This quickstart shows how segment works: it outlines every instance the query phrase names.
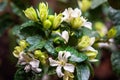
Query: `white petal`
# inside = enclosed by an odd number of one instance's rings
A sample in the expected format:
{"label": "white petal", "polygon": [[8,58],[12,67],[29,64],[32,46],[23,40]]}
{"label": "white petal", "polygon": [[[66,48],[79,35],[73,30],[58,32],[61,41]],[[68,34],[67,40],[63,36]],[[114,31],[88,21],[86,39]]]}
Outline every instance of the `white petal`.
{"label": "white petal", "polygon": [[51,58],[49,58],[50,64],[52,66],[58,66],[58,64],[59,66],[58,61],[56,61]]}
{"label": "white petal", "polygon": [[91,37],[93,38],[90,38],[90,46],[94,44],[95,40],[95,37]]}
{"label": "white petal", "polygon": [[40,64],[39,60],[33,59],[35,60],[33,60],[28,63],[32,66],[30,67],[37,68],[39,67],[39,62]]}
{"label": "white petal", "polygon": [[75,66],[72,64],[65,63],[67,64],[64,66],[64,68],[65,70],[70,72],[74,72]]}
{"label": "white petal", "polygon": [[66,63],[68,58],[69,57],[71,56],[70,52],[66,51],[64,51],[64,55],[63,58]]}
{"label": "white petal", "polygon": [[24,72],[29,72],[31,68],[31,66],[30,65],[26,65],[24,69],[26,71]]}
{"label": "white petal", "polygon": [[38,73],[42,71],[42,69],[38,68],[32,68],[32,70],[36,72],[37,73]]}
{"label": "white petal", "polygon": [[95,59],[93,59],[88,61],[92,62],[97,62],[99,60]]}
{"label": "white petal", "polygon": [[83,26],[87,28],[92,29],[92,23],[90,22],[84,22]]}
{"label": "white petal", "polygon": [[65,75],[63,74],[61,68],[62,70],[62,66],[58,66],[56,69],[56,74],[57,72],[58,77],[61,77]]}
{"label": "white petal", "polygon": [[98,43],[98,45],[100,48],[104,47],[108,48],[109,46],[109,44],[107,43]]}
{"label": "white petal", "polygon": [[59,51],[58,56],[58,60],[63,60],[63,54],[64,52],[63,51]]}
{"label": "white petal", "polygon": [[73,10],[79,15],[77,16],[81,16],[82,13],[80,9],[76,8]]}
{"label": "white petal", "polygon": [[88,51],[92,51],[97,53],[99,52],[92,47],[90,45],[89,47],[82,49]]}
{"label": "white petal", "polygon": [[67,31],[63,31],[62,34],[62,38],[65,39],[66,43],[67,41],[68,43],[69,35]]}

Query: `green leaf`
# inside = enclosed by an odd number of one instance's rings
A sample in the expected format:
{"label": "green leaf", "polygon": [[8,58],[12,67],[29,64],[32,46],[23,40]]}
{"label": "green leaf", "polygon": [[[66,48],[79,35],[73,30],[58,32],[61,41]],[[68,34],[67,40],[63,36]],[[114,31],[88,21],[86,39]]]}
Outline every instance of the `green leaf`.
{"label": "green leaf", "polygon": [[89,65],[84,64],[80,64],[76,66],[76,68],[77,76],[78,80],[89,80],[90,74],[90,70],[88,66]]}
{"label": "green leaf", "polygon": [[56,56],[55,49],[53,45],[53,42],[51,41],[47,41],[44,47],[49,53],[50,54]]}
{"label": "green leaf", "polygon": [[23,29],[27,27],[34,26],[35,24],[35,22],[30,20],[31,21],[28,21],[24,23],[21,25],[21,29]]}
{"label": "green leaf", "polygon": [[95,9],[96,8],[107,1],[108,0],[92,0],[92,2],[91,9]]}
{"label": "green leaf", "polygon": [[46,42],[45,40],[42,40],[41,36],[35,35],[37,36],[32,36],[27,38],[26,41],[30,44],[30,48],[27,50],[32,51],[36,49],[42,49],[44,46]]}
{"label": "green leaf", "polygon": [[56,52],[63,51],[65,50],[65,47],[57,47],[55,48]]}
{"label": "green leaf", "polygon": [[87,56],[85,54],[81,53],[80,53],[75,49],[71,47],[67,47],[66,50],[67,52],[68,50],[71,54],[71,57],[69,59],[70,61],[75,62],[82,62],[86,60],[87,58]]}
{"label": "green leaf", "polygon": [[26,76],[26,74],[23,68],[19,68],[16,72],[14,78],[14,80],[25,80],[26,78],[25,74]]}
{"label": "green leaf", "polygon": [[99,38],[100,37],[98,33],[95,31],[91,30],[87,28],[82,28],[82,31],[83,35],[88,35],[90,37],[95,37]]}
{"label": "green leaf", "polygon": [[27,50],[29,51],[33,51],[37,49],[42,49],[44,46],[46,41],[44,40],[42,40],[33,45]]}
{"label": "green leaf", "polygon": [[119,13],[120,15],[120,10],[112,9],[114,8],[109,8],[109,15],[114,25],[117,26],[115,25],[120,25],[120,16]]}
{"label": "green leaf", "polygon": [[41,36],[37,35],[35,36],[27,37],[26,41],[30,44],[33,45],[37,43],[42,39]]}
{"label": "green leaf", "polygon": [[116,73],[116,74],[120,76],[120,51],[115,51],[117,52],[113,52],[111,56],[112,67],[113,69]]}

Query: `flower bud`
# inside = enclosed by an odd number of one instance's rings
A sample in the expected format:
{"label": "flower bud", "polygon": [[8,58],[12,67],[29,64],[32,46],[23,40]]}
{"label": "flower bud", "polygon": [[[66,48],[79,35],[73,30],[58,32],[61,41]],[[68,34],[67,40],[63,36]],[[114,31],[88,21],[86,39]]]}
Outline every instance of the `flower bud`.
{"label": "flower bud", "polygon": [[19,46],[16,46],[14,52],[13,50],[13,54],[15,57],[19,57],[19,53],[22,52],[23,49]]}
{"label": "flower bud", "polygon": [[48,19],[53,23],[55,16],[54,15],[50,15],[49,14]]}
{"label": "flower bud", "polygon": [[107,36],[108,38],[112,38],[116,36],[117,31],[115,27],[112,28],[108,31]]}
{"label": "flower bud", "polygon": [[90,41],[91,41],[89,36],[83,36],[82,38],[78,40],[78,48],[81,49],[88,47],[90,45]]}
{"label": "flower bud", "polygon": [[88,51],[84,53],[88,56],[89,61],[90,60],[95,59],[97,55],[97,53],[92,51]]}
{"label": "flower bud", "polygon": [[54,19],[53,22],[53,27],[51,28],[55,29],[58,28],[58,27],[60,24],[62,20],[62,14],[61,13],[57,15],[56,14]]}
{"label": "flower bud", "polygon": [[77,29],[82,26],[83,22],[80,18],[81,17],[76,17],[78,18],[73,18],[71,21],[72,28]]}
{"label": "flower bud", "polygon": [[34,8],[32,7],[28,8],[24,11],[25,16],[29,19],[33,20],[34,21],[38,21],[37,14]]}
{"label": "flower bud", "polygon": [[82,0],[82,2],[79,0],[78,0],[78,4],[82,11],[85,12],[90,8],[91,4],[91,0]]}
{"label": "flower bud", "polygon": [[47,19],[48,15],[48,4],[46,4],[42,2],[42,3],[39,4],[39,13],[40,19],[42,22]]}
{"label": "flower bud", "polygon": [[43,26],[45,29],[49,29],[50,28],[52,24],[50,20],[46,20],[43,22]]}
{"label": "flower bud", "polygon": [[42,54],[41,50],[35,50],[34,54],[36,58],[39,58]]}
{"label": "flower bud", "polygon": [[20,40],[19,44],[21,47],[21,48],[25,49],[28,45],[28,43],[24,40]]}

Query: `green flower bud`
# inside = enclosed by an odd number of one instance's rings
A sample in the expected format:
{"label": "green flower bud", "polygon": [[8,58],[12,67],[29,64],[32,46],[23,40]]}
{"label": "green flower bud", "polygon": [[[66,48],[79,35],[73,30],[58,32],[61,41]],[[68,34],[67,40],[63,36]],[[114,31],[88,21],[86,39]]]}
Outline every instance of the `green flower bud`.
{"label": "green flower bud", "polygon": [[83,23],[83,21],[79,18],[81,17],[76,17],[78,18],[73,18],[71,21],[72,28],[77,29],[81,27]]}
{"label": "green flower bud", "polygon": [[107,34],[108,38],[112,38],[116,36],[117,31],[115,27],[114,27],[110,29]]}
{"label": "green flower bud", "polygon": [[78,0],[78,4],[82,11],[85,12],[90,8],[91,4],[91,0],[82,0],[82,2],[79,0]]}
{"label": "green flower bud", "polygon": [[43,22],[43,26],[45,29],[49,29],[50,28],[52,24],[50,20],[46,20]]}
{"label": "green flower bud", "polygon": [[19,57],[20,52],[24,51],[22,50],[24,49],[19,46],[16,46],[14,52],[13,50],[13,54],[15,57]]}
{"label": "green flower bud", "polygon": [[21,48],[25,49],[28,45],[28,43],[24,40],[20,40],[19,44],[21,47]]}
{"label": "green flower bud", "polygon": [[55,16],[54,15],[50,15],[49,14],[48,19],[53,23]]}
{"label": "green flower bud", "polygon": [[61,13],[57,15],[55,13],[55,17],[53,21],[53,27],[51,28],[55,29],[58,28],[62,20],[62,14]]}
{"label": "green flower bud", "polygon": [[42,22],[47,19],[48,15],[48,4],[46,4],[42,2],[42,3],[39,4],[39,15],[40,19]]}
{"label": "green flower bud", "polygon": [[78,40],[78,48],[81,49],[88,47],[90,44],[90,37],[88,36],[83,36],[82,38]]}
{"label": "green flower bud", "polygon": [[39,58],[43,53],[42,54],[41,50],[35,50],[34,54],[36,58]]}
{"label": "green flower bud", "polygon": [[28,8],[24,11],[25,16],[29,19],[33,20],[34,21],[38,21],[37,14],[34,8],[32,7]]}
{"label": "green flower bud", "polygon": [[88,51],[84,53],[88,56],[89,60],[95,59],[97,55],[97,53],[92,51]]}

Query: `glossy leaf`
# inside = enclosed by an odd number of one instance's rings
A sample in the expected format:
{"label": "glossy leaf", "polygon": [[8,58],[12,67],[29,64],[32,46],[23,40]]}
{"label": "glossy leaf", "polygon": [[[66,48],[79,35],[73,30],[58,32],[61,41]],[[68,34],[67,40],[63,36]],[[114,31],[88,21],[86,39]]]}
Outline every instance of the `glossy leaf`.
{"label": "glossy leaf", "polygon": [[84,64],[80,64],[76,66],[77,78],[79,80],[89,80],[90,74],[90,70],[88,66],[89,65]]}
{"label": "glossy leaf", "polygon": [[86,60],[87,58],[87,56],[85,54],[81,53],[80,53],[75,49],[71,47],[67,47],[66,50],[67,52],[68,50],[71,54],[71,57],[69,59],[70,61],[75,62],[82,62]]}
{"label": "glossy leaf", "polygon": [[56,55],[54,45],[53,47],[53,42],[49,41],[47,41],[44,47],[48,52],[50,54],[55,56]]}

